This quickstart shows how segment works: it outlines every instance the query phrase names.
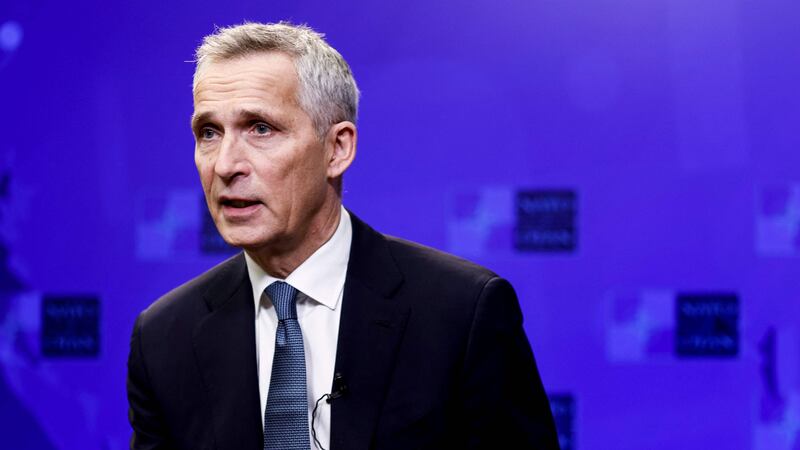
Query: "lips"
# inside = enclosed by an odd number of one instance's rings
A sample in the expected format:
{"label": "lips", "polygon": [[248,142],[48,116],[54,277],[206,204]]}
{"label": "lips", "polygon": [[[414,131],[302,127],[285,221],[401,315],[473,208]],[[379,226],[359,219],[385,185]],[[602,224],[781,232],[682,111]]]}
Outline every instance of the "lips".
{"label": "lips", "polygon": [[232,197],[220,197],[219,202],[221,206],[221,211],[223,215],[228,222],[245,222],[257,217],[261,210],[262,202],[248,198]]}
{"label": "lips", "polygon": [[226,195],[219,195],[218,200],[221,205],[234,208],[246,208],[246,207],[261,203],[258,199],[251,197],[244,196]]}
{"label": "lips", "polygon": [[222,205],[234,208],[244,208],[261,203],[258,201],[242,199],[222,199],[221,202]]}

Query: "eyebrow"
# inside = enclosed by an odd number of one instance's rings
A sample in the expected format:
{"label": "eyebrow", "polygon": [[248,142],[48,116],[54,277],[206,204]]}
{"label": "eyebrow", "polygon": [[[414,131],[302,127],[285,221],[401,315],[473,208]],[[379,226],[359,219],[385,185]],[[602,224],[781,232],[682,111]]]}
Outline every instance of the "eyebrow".
{"label": "eyebrow", "polygon": [[196,131],[196,128],[201,124],[210,121],[210,117],[213,115],[209,112],[204,112],[198,115],[192,114],[190,119],[190,123],[191,129]]}
{"label": "eyebrow", "polygon": [[[247,120],[257,118],[262,118],[274,126],[276,122],[271,114],[267,110],[259,108],[253,109],[239,109],[234,113],[239,120]],[[190,121],[191,129],[195,130],[202,125],[213,121],[214,113],[209,111],[205,111],[197,115],[193,114]]]}

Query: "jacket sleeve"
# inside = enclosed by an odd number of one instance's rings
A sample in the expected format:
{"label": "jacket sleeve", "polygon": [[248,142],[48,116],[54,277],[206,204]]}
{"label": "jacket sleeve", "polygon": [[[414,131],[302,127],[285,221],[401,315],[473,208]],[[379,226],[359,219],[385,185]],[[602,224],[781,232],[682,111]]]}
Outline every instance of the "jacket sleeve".
{"label": "jacket sleeve", "polygon": [[522,315],[517,297],[510,283],[500,277],[494,277],[487,282],[480,293],[476,305],[468,341],[461,383],[464,429],[470,430],[467,449],[510,448],[546,450],[559,449],[558,438],[548,400],[535,363],[534,357],[522,325]]}
{"label": "jacket sleeve", "polygon": [[137,317],[132,335],[128,362],[127,391],[129,406],[129,421],[133,429],[130,444],[131,450],[147,450],[166,449],[170,448],[165,424],[157,402],[153,393],[142,353],[141,337],[142,319],[144,312]]}

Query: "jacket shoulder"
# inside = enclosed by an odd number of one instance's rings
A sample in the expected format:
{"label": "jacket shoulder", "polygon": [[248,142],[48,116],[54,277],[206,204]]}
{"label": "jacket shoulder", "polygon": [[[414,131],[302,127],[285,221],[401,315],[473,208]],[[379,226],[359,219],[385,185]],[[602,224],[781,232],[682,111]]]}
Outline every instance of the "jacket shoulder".
{"label": "jacket shoulder", "polygon": [[465,259],[425,245],[392,236],[384,235],[393,257],[404,273],[416,275],[429,279],[444,279],[450,282],[463,283],[467,285],[476,285],[484,286],[490,279],[498,277],[496,273],[484,267]]}
{"label": "jacket shoulder", "polygon": [[[183,314],[199,311],[208,312],[208,307],[203,299],[209,291],[219,285],[228,286],[234,285],[231,281],[242,275],[246,270],[243,254],[239,253],[218,264],[201,274],[164,294],[150,305],[140,314],[143,321],[148,321],[168,319]],[[227,283],[220,283],[227,280]]]}

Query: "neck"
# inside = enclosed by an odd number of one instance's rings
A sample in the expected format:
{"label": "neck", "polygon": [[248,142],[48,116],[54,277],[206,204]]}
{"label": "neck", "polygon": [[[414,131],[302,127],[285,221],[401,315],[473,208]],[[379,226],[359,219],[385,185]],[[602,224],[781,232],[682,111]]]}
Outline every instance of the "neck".
{"label": "neck", "polygon": [[272,248],[244,249],[248,254],[267,274],[280,279],[284,279],[330,239],[338,227],[341,213],[341,202],[334,202],[329,206],[323,209],[316,214],[302,240],[299,244],[283,251]]}

